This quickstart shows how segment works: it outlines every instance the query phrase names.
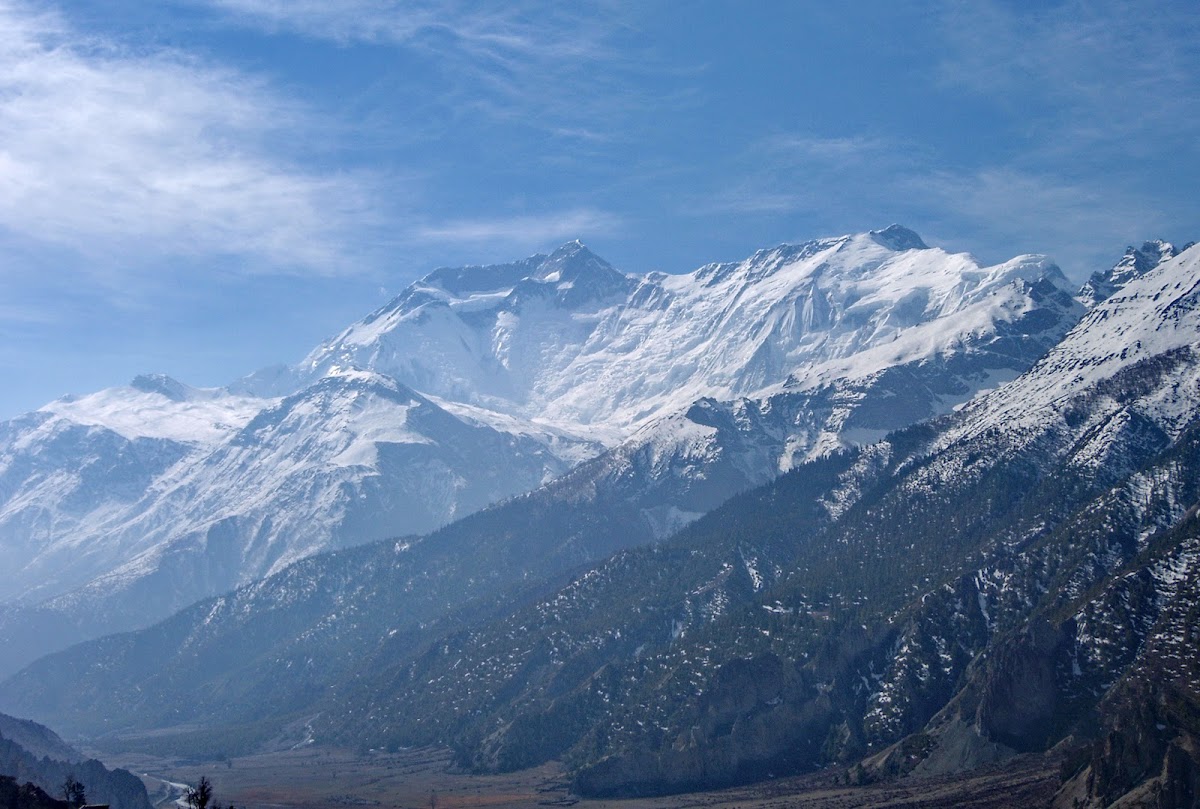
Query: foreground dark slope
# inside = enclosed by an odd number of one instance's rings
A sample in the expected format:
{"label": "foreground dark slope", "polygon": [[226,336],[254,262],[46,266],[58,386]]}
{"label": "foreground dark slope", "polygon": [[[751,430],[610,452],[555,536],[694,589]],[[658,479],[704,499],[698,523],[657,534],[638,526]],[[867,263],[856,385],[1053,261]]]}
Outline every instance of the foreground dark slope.
{"label": "foreground dark slope", "polygon": [[[450,635],[411,664],[368,666],[319,723],[318,737],[391,745],[454,740],[465,765],[509,770],[563,755],[580,770],[577,784],[585,793],[648,792],[711,786],[839,762],[848,764],[920,730],[948,703],[961,709],[918,744],[928,772],[953,771],[1020,751],[1044,749],[1071,732],[1095,735],[1086,720],[1104,689],[1138,656],[1140,638],[1121,638],[1125,625],[1119,617],[1097,622],[1077,642],[1061,624],[1092,603],[1088,595],[1128,570],[1144,572],[1179,551],[1178,541],[1160,540],[1139,551],[1139,537],[1179,518],[1179,509],[1200,497],[1195,426],[1165,449],[1153,443],[1130,452],[1148,459],[1116,486],[1108,475],[1079,481],[1070,467],[1073,454],[1040,467],[1027,456],[994,462],[974,479],[927,487],[918,481],[942,463],[990,456],[987,440],[922,459],[936,432],[913,429],[868,452],[804,467],[762,491],[743,496],[659,548],[625,552],[502,622]],[[1028,686],[1043,669],[1056,674],[1065,663],[1068,676],[1040,692]],[[1051,622],[1052,646],[1028,652],[1029,636]],[[876,768],[881,775],[900,771],[893,757]],[[1120,644],[1125,654],[1106,658],[1103,651]],[[1150,611],[1133,624],[1155,621]]]}
{"label": "foreground dark slope", "polygon": [[[150,809],[150,802],[144,785],[138,777],[123,769],[108,770],[99,760],[88,759],[68,745],[53,731],[36,723],[0,714],[0,780],[5,776],[13,778],[16,784],[28,782],[51,794],[61,794],[64,782],[70,775],[83,784],[90,803],[106,803],[115,809]],[[25,789],[24,797],[31,797],[32,793]],[[63,801],[60,809],[67,809],[68,805]],[[0,806],[7,805],[0,796]]]}
{"label": "foreground dark slope", "polygon": [[[625,552],[502,622],[453,634],[414,662],[367,666],[318,726],[335,739],[366,735],[377,743],[454,740],[465,762],[481,768],[512,768],[563,755],[577,767],[579,788],[592,793],[661,791],[719,784],[873,755],[861,777],[955,771],[1070,738],[1100,740],[1076,798],[1105,800],[1159,778],[1167,790],[1184,790],[1194,770],[1195,652],[1188,640],[1189,585],[1196,578],[1195,531],[1188,513],[1199,497],[1196,256],[1194,252],[1097,310],[1028,376],[957,417],[905,432],[853,456],[803,468],[766,489],[738,499],[657,549]],[[1125,717],[1141,688],[1153,692],[1154,722]],[[1158,684],[1165,660],[1174,661],[1169,687]]]}

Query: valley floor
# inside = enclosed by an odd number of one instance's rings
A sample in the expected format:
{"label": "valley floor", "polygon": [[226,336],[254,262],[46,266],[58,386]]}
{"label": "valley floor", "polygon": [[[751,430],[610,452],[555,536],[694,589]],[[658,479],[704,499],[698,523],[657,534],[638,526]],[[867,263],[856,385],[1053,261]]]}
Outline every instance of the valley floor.
{"label": "valley floor", "polygon": [[434,806],[438,809],[516,809],[520,807],[574,806],[578,809],[713,809],[788,807],[808,809],[881,809],[885,807],[997,809],[1019,805],[1028,809],[1048,805],[1060,782],[1058,761],[1039,756],[1023,757],[1000,769],[978,771],[968,777],[931,779],[854,787],[837,783],[841,770],[794,778],[783,778],[741,788],[654,798],[614,800],[579,800],[569,793],[561,770],[555,764],[504,775],[474,775],[448,771],[450,759],[448,751],[424,749],[362,756],[343,750],[308,747],[297,750],[236,758],[226,762],[181,762],[141,756],[105,756],[106,765],[124,767],[143,775],[156,806],[172,809],[180,791],[166,787],[166,783],[195,782],[204,774],[213,783],[216,801],[246,809],[417,809]]}

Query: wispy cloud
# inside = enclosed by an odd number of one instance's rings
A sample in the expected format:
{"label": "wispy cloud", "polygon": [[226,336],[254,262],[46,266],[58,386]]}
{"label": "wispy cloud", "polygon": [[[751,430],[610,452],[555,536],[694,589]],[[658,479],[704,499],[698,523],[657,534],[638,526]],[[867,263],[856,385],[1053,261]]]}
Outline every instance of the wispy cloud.
{"label": "wispy cloud", "polygon": [[991,167],[976,170],[952,172],[934,169],[897,178],[894,192],[900,198],[911,200],[931,226],[961,245],[976,243],[997,260],[1016,250],[1046,253],[1057,261],[1076,279],[1115,263],[1123,246],[1163,234],[1164,218],[1152,198],[1130,193],[1114,194],[1112,187],[1100,181],[1072,179],[1045,172],[1027,172],[1009,167]]}
{"label": "wispy cloud", "polygon": [[862,136],[820,137],[804,134],[791,133],[771,136],[764,139],[756,145],[757,149],[780,162],[787,162],[798,165],[813,164],[828,168],[834,168],[861,164],[895,152],[896,143],[888,138]]}
{"label": "wispy cloud", "polygon": [[518,3],[488,4],[417,0],[344,0],[334,3],[317,0],[191,0],[226,12],[249,24],[290,31],[314,38],[345,42],[362,41],[398,44],[417,42],[430,35],[440,33],[452,37],[468,50],[502,60],[505,54],[540,52],[548,57],[588,57],[595,46],[589,35],[596,30],[589,26],[573,37],[566,36],[558,24],[567,15],[551,7],[543,7],[544,16],[539,19],[529,15],[529,9]]}
{"label": "wispy cloud", "polygon": [[741,169],[738,180],[693,205],[698,213],[784,214],[801,212],[831,218],[843,214],[869,220],[873,210],[864,206],[870,190],[882,195],[895,179],[921,170],[928,165],[921,150],[915,145],[888,138],[863,136],[821,137],[805,133],[773,134],[754,143],[737,159]]}
{"label": "wispy cloud", "polygon": [[1038,147],[1054,153],[1084,147],[1137,153],[1139,137],[1152,134],[1157,144],[1165,137],[1192,143],[1200,132],[1200,112],[1192,102],[1200,88],[1200,19],[1194,3],[1169,0],[1070,0],[1023,7],[994,0],[968,4],[943,2],[939,15],[945,51],[938,78],[944,85],[962,88],[1011,107],[1015,114],[1026,117],[1028,128],[1054,137],[1036,138]]}
{"label": "wispy cloud", "polygon": [[306,170],[280,156],[277,146],[293,128],[309,124],[307,113],[248,75],[167,50],[132,51],[116,43],[77,33],[59,14],[9,0],[0,0],[0,228],[11,239],[69,248],[90,258],[97,266],[120,264],[125,267],[173,256],[237,255],[250,267],[273,272],[337,272],[346,266],[349,237],[370,210],[370,192],[362,177]]}
{"label": "wispy cloud", "polygon": [[421,108],[436,107],[453,120],[476,114],[541,131],[563,140],[596,144],[622,139],[622,121],[628,116],[681,98],[666,99],[651,92],[643,79],[653,72],[661,77],[672,70],[655,58],[652,46],[638,39],[635,8],[602,0],[550,3],[522,0],[500,3],[459,2],[455,0],[346,0],[337,3],[318,0],[178,0],[213,10],[221,18],[236,25],[346,44],[371,43],[401,48],[413,55],[439,80],[436,93],[416,91],[406,82],[393,88]]}
{"label": "wispy cloud", "polygon": [[414,237],[431,243],[472,242],[518,246],[544,244],[578,237],[582,235],[601,235],[610,233],[620,226],[620,220],[612,214],[590,209],[579,209],[550,214],[450,221],[418,228]]}
{"label": "wispy cloud", "polygon": [[739,182],[717,191],[695,209],[700,213],[769,214],[808,221],[803,233],[854,231],[898,221],[928,231],[924,235],[956,249],[971,249],[991,260],[1001,260],[1019,252],[1042,252],[1054,258],[1078,278],[1115,260],[1124,244],[1161,234],[1165,219],[1152,196],[1131,191],[1117,194],[1104,178],[1077,179],[1048,169],[1032,170],[1004,164],[947,168],[933,151],[904,141],[881,138],[826,138],[797,134],[766,137],[741,156],[746,170]]}

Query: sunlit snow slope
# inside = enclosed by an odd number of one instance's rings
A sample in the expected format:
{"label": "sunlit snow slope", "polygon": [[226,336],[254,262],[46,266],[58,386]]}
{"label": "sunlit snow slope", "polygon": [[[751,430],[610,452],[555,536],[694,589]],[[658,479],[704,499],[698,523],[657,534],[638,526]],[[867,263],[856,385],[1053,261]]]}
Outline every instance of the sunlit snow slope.
{"label": "sunlit snow slope", "polygon": [[764,250],[739,263],[707,265],[690,274],[633,276],[619,273],[580,244],[568,244],[540,262],[436,272],[381,309],[316,350],[284,378],[292,382],[316,378],[338,368],[359,367],[386,374],[425,393],[616,441],[656,416],[681,411],[703,396],[726,400],[790,381],[808,387],[850,376],[861,377],[890,366],[957,349],[965,338],[995,330],[997,322],[1012,322],[1037,306],[1008,290],[1016,282],[1066,284],[1057,268],[1041,257],[1021,257],[994,267],[981,267],[973,257],[925,247],[917,235],[895,225],[887,230]]}

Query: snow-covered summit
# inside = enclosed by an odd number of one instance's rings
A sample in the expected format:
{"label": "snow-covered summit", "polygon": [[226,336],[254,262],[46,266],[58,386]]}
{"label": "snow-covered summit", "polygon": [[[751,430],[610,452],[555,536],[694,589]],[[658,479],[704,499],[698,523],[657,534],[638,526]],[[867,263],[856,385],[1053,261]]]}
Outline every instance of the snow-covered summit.
{"label": "snow-covered summit", "polygon": [[[1080,290],[1079,297],[1085,305],[1092,306],[1109,297],[1117,290],[1127,283],[1145,274],[1163,262],[1175,257],[1182,251],[1169,242],[1161,240],[1151,240],[1143,243],[1140,248],[1127,247],[1124,256],[1109,270],[1095,273],[1086,281]],[[1187,250],[1193,245],[1190,243],[1182,249]]]}
{"label": "snow-covered summit", "polygon": [[572,282],[592,276],[624,276],[612,268],[610,264],[592,252],[580,240],[573,240],[562,245],[548,256],[540,265],[532,277],[537,280],[555,283],[564,282]]}
{"label": "snow-covered summit", "polygon": [[[307,382],[340,367],[371,368],[435,397],[551,424],[567,431],[618,441],[657,415],[680,409],[707,395],[722,399],[751,394],[835,359],[849,370],[847,359],[893,343],[909,330],[982,306],[972,322],[926,334],[931,352],[949,349],[961,335],[987,327],[991,319],[1012,320],[1001,299],[1006,286],[1043,283],[1066,288],[1060,271],[1042,257],[1023,257],[992,267],[981,266],[973,257],[927,247],[916,233],[895,224],[887,229],[762,250],[740,262],[707,265],[685,275],[621,273],[576,241],[549,254],[506,265],[434,271],[387,305],[316,349],[294,370],[295,378]],[[921,350],[916,341],[908,341],[909,351]],[[873,370],[888,357],[870,360]]]}
{"label": "snow-covered summit", "polygon": [[247,423],[268,402],[258,397],[237,393],[221,388],[194,388],[161,374],[138,376],[129,385],[105,389],[89,395],[63,397],[44,406],[36,412],[57,416],[54,421],[110,430],[130,440],[141,438],[164,439],[193,444],[214,442],[227,437]]}
{"label": "snow-covered summit", "polygon": [[155,373],[139,375],[130,382],[130,387],[149,393],[157,393],[175,401],[183,401],[194,396],[195,389],[180,382],[165,374]]}
{"label": "snow-covered summit", "polygon": [[928,249],[928,247],[917,233],[899,224],[893,224],[879,231],[871,231],[870,235],[878,242],[889,249],[900,251],[914,249]]}

